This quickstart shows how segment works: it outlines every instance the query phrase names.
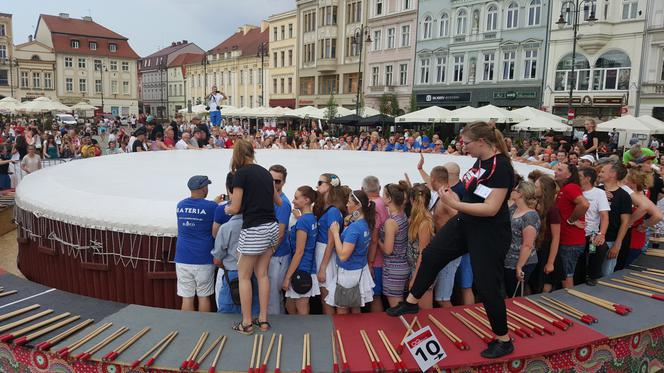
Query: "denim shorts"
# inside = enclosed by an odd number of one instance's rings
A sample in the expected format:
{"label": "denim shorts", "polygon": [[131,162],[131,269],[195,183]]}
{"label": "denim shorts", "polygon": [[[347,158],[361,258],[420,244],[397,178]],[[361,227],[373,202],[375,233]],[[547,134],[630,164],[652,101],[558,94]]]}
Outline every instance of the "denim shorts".
{"label": "denim shorts", "polygon": [[585,248],[584,245],[569,246],[560,244],[558,254],[560,256],[563,269],[563,273],[568,277],[574,276],[575,271],[577,263],[579,259],[583,253]]}

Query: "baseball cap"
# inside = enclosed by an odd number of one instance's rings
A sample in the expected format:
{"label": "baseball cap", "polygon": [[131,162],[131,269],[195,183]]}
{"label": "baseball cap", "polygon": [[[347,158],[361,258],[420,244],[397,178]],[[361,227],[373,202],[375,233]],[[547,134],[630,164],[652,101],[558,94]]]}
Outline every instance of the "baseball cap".
{"label": "baseball cap", "polygon": [[191,190],[195,190],[200,189],[212,183],[207,176],[201,175],[195,175],[190,178],[187,184],[188,188]]}
{"label": "baseball cap", "polygon": [[596,163],[595,162],[595,158],[592,155],[588,154],[587,154],[580,157],[579,160],[584,160],[588,161],[592,164]]}
{"label": "baseball cap", "polygon": [[634,145],[639,143],[639,140],[636,138],[632,138],[631,140],[630,138],[629,145]]}
{"label": "baseball cap", "polygon": [[421,139],[422,142],[425,143],[429,143],[430,141],[429,137],[427,136],[423,136]]}
{"label": "baseball cap", "polygon": [[146,120],[147,123],[151,123],[155,121],[155,120],[154,116],[150,115],[149,115]]}

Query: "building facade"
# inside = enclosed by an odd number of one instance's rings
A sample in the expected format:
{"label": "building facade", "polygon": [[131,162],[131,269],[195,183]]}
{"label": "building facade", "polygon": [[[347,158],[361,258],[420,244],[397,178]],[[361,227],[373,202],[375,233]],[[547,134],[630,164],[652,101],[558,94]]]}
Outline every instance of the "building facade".
{"label": "building facade", "polygon": [[56,55],[54,83],[58,100],[67,105],[72,105],[84,100],[102,110],[115,116],[126,116],[138,113],[138,97],[137,64],[139,57],[129,44],[127,38],[108,29],[94,22],[90,16],[79,19],[70,18],[68,14],[62,13],[58,16],[40,15],[35,35],[35,40],[53,49]]}
{"label": "building facade", "polygon": [[664,2],[655,0],[647,0],[646,11],[646,31],[644,43],[642,69],[641,73],[640,94],[637,115],[650,115],[664,121]]}
{"label": "building facade", "polygon": [[168,105],[169,99],[170,88],[168,71],[170,63],[181,54],[188,53],[197,53],[201,54],[205,51],[195,44],[191,43],[186,40],[172,42],[171,45],[139,60],[138,65],[138,70],[140,86],[139,107],[143,113],[150,115],[155,115],[159,118],[166,118],[173,114]]}
{"label": "building facade", "polygon": [[204,103],[206,98],[211,92],[211,85],[215,85],[228,97],[222,104],[240,107],[255,107],[267,105],[269,101],[269,88],[262,83],[266,81],[267,71],[270,66],[268,26],[267,22],[262,22],[260,27],[251,25],[240,26],[237,32],[207,52],[201,62],[186,65],[186,74],[188,97],[194,105]]}
{"label": "building facade", "polygon": [[[367,17],[368,0],[297,0],[298,57],[297,61],[298,73],[298,106],[312,105],[323,108],[333,95],[338,105],[354,109],[357,103],[356,98],[362,74],[358,72],[360,68],[360,47],[353,36],[362,29],[362,25],[366,25]],[[365,53],[368,46],[364,43],[361,53]],[[364,41],[365,37],[361,35],[358,40]]]}
{"label": "building facade", "polygon": [[379,110],[382,96],[396,98],[401,109],[407,109],[411,98],[416,45],[418,0],[368,0],[370,3],[367,23],[371,42],[366,45],[366,57],[364,65],[365,79],[363,80],[365,105]]}
{"label": "building facade", "polygon": [[7,97],[15,97],[16,81],[16,75],[15,71],[16,67],[16,62],[14,57],[13,44],[13,31],[12,14],[0,13],[0,98]]}
{"label": "building facade", "polygon": [[30,35],[30,40],[22,44],[16,45],[14,49],[16,66],[15,68],[18,78],[18,87],[15,91],[14,97],[20,101],[28,101],[43,96],[53,99],[57,99],[55,79],[56,79],[55,64],[56,66],[56,55],[52,48],[38,41],[33,40]]}
{"label": "building facade", "polygon": [[168,112],[173,115],[182,109],[187,108],[192,104],[187,98],[188,97],[186,75],[186,66],[193,64],[200,64],[205,53],[183,53],[174,58],[173,61],[169,63],[167,72],[168,76]]}
{"label": "building facade", "polygon": [[[644,39],[646,0],[608,0],[594,3],[592,7],[581,7],[576,54],[574,77],[572,73],[573,27],[567,12],[562,13],[564,24],[560,25],[555,23],[560,19],[564,1],[556,0],[551,3],[551,36],[548,69],[544,91],[544,106],[546,110],[562,116],[567,116],[570,90],[572,88],[572,105],[577,123],[582,122],[584,118],[594,118],[603,121],[628,113],[635,114],[638,92]],[[597,22],[586,21],[594,9]]]}
{"label": "building facade", "polygon": [[267,81],[270,92],[269,107],[275,107],[279,106],[292,108],[296,108],[296,91],[295,86],[297,82],[297,12],[293,10],[284,13],[273,15],[267,19],[269,26],[269,42],[270,64]]}
{"label": "building facade", "polygon": [[516,108],[526,106],[539,107],[542,101],[541,94],[545,71],[549,13],[549,0],[508,0],[504,1],[470,0],[419,0],[417,44],[414,90],[419,108],[435,105],[451,109],[467,106],[482,106],[488,104],[509,108]]}

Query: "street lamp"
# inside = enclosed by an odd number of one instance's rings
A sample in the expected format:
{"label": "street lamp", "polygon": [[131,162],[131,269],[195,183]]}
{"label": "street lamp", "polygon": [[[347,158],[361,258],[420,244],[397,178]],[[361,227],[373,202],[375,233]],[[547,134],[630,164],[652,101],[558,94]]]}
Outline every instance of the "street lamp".
{"label": "street lamp", "polygon": [[[359,55],[358,70],[358,87],[356,95],[356,115],[360,116],[360,98],[361,92],[363,88],[363,81],[361,77],[362,60],[363,46],[364,42],[371,43],[372,41],[369,28],[365,28],[363,24],[361,24],[360,27],[356,28],[354,34],[351,38],[352,45],[354,46],[356,50]],[[366,35],[366,41],[364,38]]]}
{"label": "street lamp", "polygon": [[269,56],[269,43],[265,42],[261,42],[258,46],[257,53],[257,57],[261,57],[261,65],[259,82],[261,85],[261,92],[260,107],[264,107],[265,89],[264,78],[263,74],[264,70],[264,61],[266,56]]}
{"label": "street lamp", "polygon": [[[577,81],[575,74],[576,53],[576,49],[578,38],[579,16],[580,12],[589,10],[589,17],[585,19],[592,27],[597,20],[595,12],[596,8],[596,0],[575,0],[574,2],[568,1],[562,4],[561,11],[559,19],[556,23],[560,29],[568,23],[565,16],[569,17],[573,27],[573,42],[572,61],[571,74],[570,89],[568,103],[568,121],[572,110],[572,103],[573,91]],[[583,5],[583,9],[581,9],[581,5]]]}
{"label": "street lamp", "polygon": [[99,71],[100,72],[101,92],[101,108],[102,116],[104,113],[104,96],[103,75],[104,71],[108,72],[108,70],[105,64],[101,63],[102,64],[95,64],[95,71]]}
{"label": "street lamp", "polygon": [[[18,60],[15,58],[5,58],[1,60],[3,65],[9,64],[8,81],[9,87],[10,85],[11,96],[14,97],[14,79],[12,79],[12,74],[13,66],[16,65],[17,69],[16,80],[18,81],[19,77],[18,66]],[[18,86],[17,84],[17,88],[18,90]]]}

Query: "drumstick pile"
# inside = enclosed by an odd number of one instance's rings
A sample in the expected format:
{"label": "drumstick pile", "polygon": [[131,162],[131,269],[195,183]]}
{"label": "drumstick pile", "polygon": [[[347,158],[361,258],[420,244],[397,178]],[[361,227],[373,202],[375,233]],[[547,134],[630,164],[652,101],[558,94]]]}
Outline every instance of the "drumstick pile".
{"label": "drumstick pile", "polygon": [[608,310],[616,313],[623,316],[628,314],[632,311],[631,307],[624,305],[615,303],[604,299],[599,297],[593,296],[583,292],[573,289],[565,289],[569,294],[586,301]]}
{"label": "drumstick pile", "polygon": [[83,361],[87,360],[93,355],[100,350],[109,344],[123,334],[129,330],[129,329],[125,327],[121,327],[110,335],[105,338],[93,346],[76,356],[75,359]]}
{"label": "drumstick pile", "polygon": [[102,359],[104,361],[113,361],[124,351],[136,342],[150,330],[150,327],[145,327],[140,331],[118,346],[111,351],[106,354]]}
{"label": "drumstick pile", "polygon": [[552,325],[564,331],[568,329],[570,325],[558,319],[553,318],[548,316],[542,312],[538,311],[515,300],[513,304],[523,310],[546,321]]}
{"label": "drumstick pile", "polygon": [[140,365],[146,358],[152,354],[152,357],[146,362],[145,366],[148,367],[152,365],[159,355],[168,344],[177,336],[178,332],[176,331],[171,331],[143,354],[131,364],[131,369],[134,369]]}
{"label": "drumstick pile", "polygon": [[180,370],[184,370],[188,368],[193,365],[195,361],[198,354],[203,346],[209,335],[209,331],[204,331],[201,335],[194,346],[192,350],[186,359],[181,363]]}
{"label": "drumstick pile", "polygon": [[583,322],[587,324],[591,324],[599,322],[597,318],[589,314],[587,314],[559,300],[543,296],[542,295],[538,303],[542,307],[546,307],[554,309],[564,313]]}
{"label": "drumstick pile", "polygon": [[429,314],[428,317],[431,322],[460,350],[469,350],[470,346],[450,330],[446,327],[437,319],[433,315]]}
{"label": "drumstick pile", "polygon": [[490,344],[495,338],[489,333],[485,331],[480,327],[464,317],[460,314],[455,312],[450,313],[474,334],[478,336],[481,340],[488,344]]}
{"label": "drumstick pile", "polygon": [[401,358],[387,336],[383,330],[378,330],[378,334],[381,339],[393,362],[395,369],[393,369],[399,373],[407,372],[407,369]]}
{"label": "drumstick pile", "polygon": [[[623,279],[612,278],[611,280],[618,283],[631,286],[632,288],[615,284],[607,281],[597,281],[601,285],[643,296],[649,297],[657,300],[664,301],[664,286],[646,281],[641,279],[628,276],[624,276]],[[644,290],[633,289],[635,288],[644,289]]]}
{"label": "drumstick pile", "polygon": [[347,359],[345,350],[343,342],[340,331],[337,328],[336,332],[338,343],[339,350],[341,357],[342,365],[342,369],[344,373],[350,373],[350,367]]}
{"label": "drumstick pile", "polygon": [[[531,338],[534,336],[525,328],[523,328],[516,324],[508,320],[507,321],[508,329],[518,336],[522,338]],[[483,307],[476,307],[475,310],[483,315],[485,319],[488,323],[488,316],[485,311]]]}
{"label": "drumstick pile", "polygon": [[374,348],[365,330],[360,330],[360,333],[371,362],[372,368],[376,373],[382,372],[384,369],[381,363],[380,359],[376,353]]}
{"label": "drumstick pile", "polygon": [[[23,335],[50,324],[54,323],[70,316],[70,313],[66,312],[42,321],[36,323],[18,330],[0,336],[0,342],[5,343],[10,341]],[[25,318],[24,320],[29,318]]]}

